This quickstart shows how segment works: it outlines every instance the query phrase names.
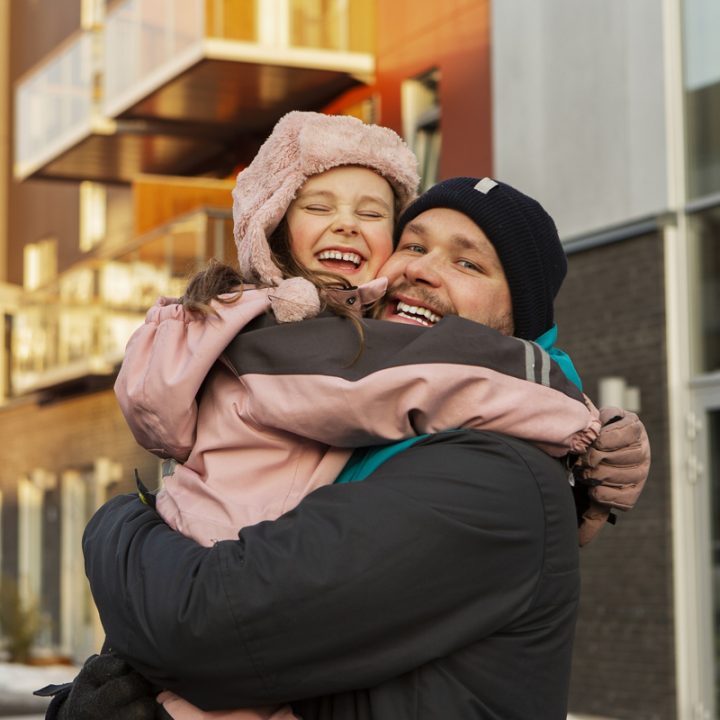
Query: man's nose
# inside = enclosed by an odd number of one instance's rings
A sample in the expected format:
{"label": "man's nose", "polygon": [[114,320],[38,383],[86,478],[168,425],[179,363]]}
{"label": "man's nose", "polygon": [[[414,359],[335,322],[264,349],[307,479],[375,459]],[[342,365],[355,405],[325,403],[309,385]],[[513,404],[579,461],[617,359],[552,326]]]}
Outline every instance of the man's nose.
{"label": "man's nose", "polygon": [[425,284],[438,288],[441,284],[441,277],[438,271],[438,260],[431,252],[423,255],[419,255],[409,261],[405,267],[404,273],[408,280],[417,284]]}

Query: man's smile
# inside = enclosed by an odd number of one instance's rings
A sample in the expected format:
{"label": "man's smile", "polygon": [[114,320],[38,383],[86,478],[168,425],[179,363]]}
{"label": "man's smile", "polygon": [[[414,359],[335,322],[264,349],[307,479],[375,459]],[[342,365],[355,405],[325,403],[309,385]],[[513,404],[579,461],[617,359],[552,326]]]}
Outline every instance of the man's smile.
{"label": "man's smile", "polygon": [[434,313],[429,309],[421,306],[411,305],[401,301],[397,302],[396,312],[400,317],[404,317],[410,320],[414,320],[423,325],[430,326],[436,324],[442,317]]}
{"label": "man's smile", "polygon": [[387,301],[386,307],[382,315],[383,319],[410,324],[418,324],[426,327],[430,327],[438,323],[443,317],[445,313],[436,307],[431,307],[427,301],[420,300],[409,295],[403,295],[393,294]]}

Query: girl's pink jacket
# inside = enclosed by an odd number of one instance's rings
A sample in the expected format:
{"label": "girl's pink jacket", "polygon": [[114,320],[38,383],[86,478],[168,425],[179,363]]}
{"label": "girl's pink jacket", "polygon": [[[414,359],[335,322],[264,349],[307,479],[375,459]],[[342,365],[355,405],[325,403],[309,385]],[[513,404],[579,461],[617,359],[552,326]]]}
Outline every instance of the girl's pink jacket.
{"label": "girl's pink jacket", "polygon": [[[352,366],[360,340],[348,321],[327,318],[276,326],[271,330],[275,348],[262,341],[252,344],[254,357],[243,366],[243,346],[232,355],[226,348],[249,322],[269,312],[271,289],[246,288],[240,298],[228,304],[212,302],[218,316],[196,317],[175,301],[162,298],[149,310],[144,324],[131,336],[115,390],[123,413],[138,443],[158,456],[179,461],[158,496],[158,511],[173,528],[207,546],[220,539],[235,539],[241,527],[277,517],[292,508],[311,490],[334,481],[354,448],[396,441],[420,434],[461,427],[493,430],[529,440],[554,456],[583,452],[599,432],[598,412],[539,347],[458,318],[448,318],[427,329],[370,320],[359,371]],[[377,280],[353,292],[358,306],[374,300],[384,290],[384,280]],[[324,329],[329,321],[331,327],[345,326],[344,339]],[[348,345],[345,363],[334,360],[342,344]],[[305,347],[295,337],[309,337]]]}

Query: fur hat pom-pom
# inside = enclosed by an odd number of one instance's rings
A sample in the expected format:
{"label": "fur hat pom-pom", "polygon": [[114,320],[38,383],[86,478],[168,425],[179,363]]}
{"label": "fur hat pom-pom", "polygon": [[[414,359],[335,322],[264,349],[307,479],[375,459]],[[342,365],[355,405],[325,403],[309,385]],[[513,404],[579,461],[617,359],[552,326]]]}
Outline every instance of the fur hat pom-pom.
{"label": "fur hat pom-pom", "polygon": [[278,323],[295,322],[314,317],[320,312],[321,303],[317,288],[309,281],[300,277],[294,277],[280,281],[278,285],[270,290],[269,294],[272,310]]}

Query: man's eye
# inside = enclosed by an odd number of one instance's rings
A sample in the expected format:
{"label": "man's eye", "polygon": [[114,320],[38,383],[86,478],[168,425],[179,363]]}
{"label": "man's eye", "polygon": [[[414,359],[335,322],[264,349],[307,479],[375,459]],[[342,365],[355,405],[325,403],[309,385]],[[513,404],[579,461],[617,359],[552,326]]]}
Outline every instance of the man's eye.
{"label": "man's eye", "polygon": [[421,254],[425,252],[423,246],[416,244],[406,244],[400,249],[409,251],[409,252]]}
{"label": "man's eye", "polygon": [[458,260],[458,264],[465,269],[467,269],[476,272],[482,272],[482,270],[479,266],[472,262],[467,260]]}

